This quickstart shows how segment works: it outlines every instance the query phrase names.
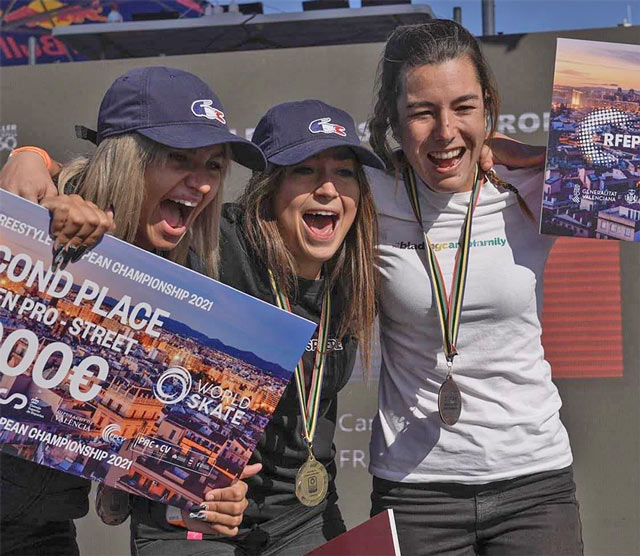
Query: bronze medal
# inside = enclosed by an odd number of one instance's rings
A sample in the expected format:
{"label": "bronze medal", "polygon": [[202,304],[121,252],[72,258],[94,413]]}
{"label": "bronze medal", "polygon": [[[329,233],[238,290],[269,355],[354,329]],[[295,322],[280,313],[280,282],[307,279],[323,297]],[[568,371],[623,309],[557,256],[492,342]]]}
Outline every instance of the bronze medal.
{"label": "bronze medal", "polygon": [[462,410],[462,400],[460,390],[450,374],[441,386],[438,395],[438,407],[441,420],[447,425],[451,426],[457,423]]}
{"label": "bronze medal", "polygon": [[329,484],[329,476],[323,464],[317,461],[311,453],[309,458],[299,469],[296,475],[295,490],[295,495],[302,504],[306,506],[315,506],[319,504],[326,498]]}
{"label": "bronze medal", "polygon": [[462,408],[462,400],[460,391],[452,377],[453,358],[458,354],[456,347],[467,275],[469,253],[471,241],[472,217],[480,195],[482,178],[482,173],[477,166],[471,196],[460,235],[452,277],[450,295],[448,295],[443,274],[437,259],[435,250],[430,242],[423,224],[416,178],[413,169],[409,167],[404,170],[404,182],[416,221],[422,230],[425,241],[425,250],[434,301],[442,334],[444,354],[446,358],[448,369],[447,376],[438,393],[438,409],[442,422],[449,426],[456,424],[460,416]]}

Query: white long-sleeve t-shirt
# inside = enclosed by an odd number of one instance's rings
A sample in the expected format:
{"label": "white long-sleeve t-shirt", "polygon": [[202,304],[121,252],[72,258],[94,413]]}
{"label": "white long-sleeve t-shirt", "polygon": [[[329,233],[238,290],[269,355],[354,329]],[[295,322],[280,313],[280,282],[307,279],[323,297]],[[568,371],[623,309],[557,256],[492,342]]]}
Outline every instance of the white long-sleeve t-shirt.
{"label": "white long-sleeve t-shirt", "polygon": [[[374,420],[371,444],[370,472],[383,479],[406,482],[453,482],[479,484],[567,467],[573,461],[567,433],[559,418],[561,401],[541,344],[541,318],[543,295],[543,270],[554,239],[538,234],[537,223],[530,221],[521,210],[514,194],[485,181],[473,218],[467,279],[452,375],[462,395],[462,412],[455,426],[443,425],[438,412],[437,393],[447,374],[440,326],[429,280],[422,231],[417,224],[402,181],[373,170],[369,176],[379,214],[378,263],[382,279],[380,318],[382,359],[378,413]],[[470,193],[438,194],[419,182],[418,187],[424,227],[436,252],[448,293],[462,224],[470,201]],[[544,181],[540,170],[508,170],[499,166],[498,176],[516,186],[535,215],[538,211]]]}

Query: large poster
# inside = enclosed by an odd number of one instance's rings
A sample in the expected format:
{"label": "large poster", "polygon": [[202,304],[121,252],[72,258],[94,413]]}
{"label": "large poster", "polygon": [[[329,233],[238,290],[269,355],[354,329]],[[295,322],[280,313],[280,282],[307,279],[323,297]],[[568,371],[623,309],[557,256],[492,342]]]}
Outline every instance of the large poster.
{"label": "large poster", "polygon": [[541,232],[546,234],[630,241],[640,241],[640,45],[634,45],[558,38],[553,89],[553,96],[541,223]]}
{"label": "large poster", "polygon": [[296,364],[316,325],[108,235],[79,261],[62,268],[52,265],[52,240],[48,233],[49,217],[45,209],[0,190],[0,443],[4,452],[159,501],[185,507],[204,498],[204,490],[228,485],[241,473],[289,381]]}

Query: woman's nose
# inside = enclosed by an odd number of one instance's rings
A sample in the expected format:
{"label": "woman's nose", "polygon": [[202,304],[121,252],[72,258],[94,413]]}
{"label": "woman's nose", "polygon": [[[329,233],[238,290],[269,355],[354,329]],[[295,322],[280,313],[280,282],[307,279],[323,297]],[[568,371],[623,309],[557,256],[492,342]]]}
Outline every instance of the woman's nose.
{"label": "woman's nose", "polygon": [[333,179],[326,175],[321,176],[321,182],[315,190],[315,194],[326,197],[333,198],[339,195]]}
{"label": "woman's nose", "polygon": [[453,129],[451,116],[444,110],[438,117],[436,121],[436,138],[443,141],[448,141],[452,139],[454,135],[454,129]]}
{"label": "woman's nose", "polygon": [[211,181],[211,175],[208,171],[202,170],[193,170],[187,177],[185,181],[188,187],[197,191],[204,195],[210,192],[212,188]]}

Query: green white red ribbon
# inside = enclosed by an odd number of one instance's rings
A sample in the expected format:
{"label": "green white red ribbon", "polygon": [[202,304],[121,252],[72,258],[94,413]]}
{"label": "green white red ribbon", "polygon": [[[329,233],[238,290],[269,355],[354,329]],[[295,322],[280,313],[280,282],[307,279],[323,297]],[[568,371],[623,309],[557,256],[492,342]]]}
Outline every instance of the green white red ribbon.
{"label": "green white red ribbon", "polygon": [[[295,372],[295,379],[302,418],[303,418],[305,440],[311,450],[315,434],[320,403],[327,351],[331,305],[328,287],[324,293],[320,321],[318,327],[318,337],[311,378],[311,383],[308,397],[305,386],[305,373],[302,357],[297,365]],[[270,282],[277,306],[281,309],[291,312],[290,302],[279,287],[273,273],[269,270]]]}
{"label": "green white red ribbon", "polygon": [[450,297],[448,296],[443,275],[434,250],[425,230],[423,223],[417,187],[417,180],[413,168],[407,166],[403,172],[406,190],[416,219],[423,233],[425,241],[425,250],[429,268],[431,281],[439,317],[445,355],[450,369],[454,358],[458,353],[455,346],[457,340],[460,322],[460,317],[466,282],[472,223],[472,217],[479,198],[481,187],[481,174],[477,166],[469,205],[461,231],[452,280]]}

